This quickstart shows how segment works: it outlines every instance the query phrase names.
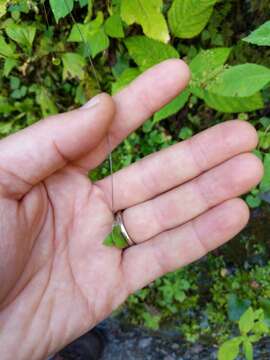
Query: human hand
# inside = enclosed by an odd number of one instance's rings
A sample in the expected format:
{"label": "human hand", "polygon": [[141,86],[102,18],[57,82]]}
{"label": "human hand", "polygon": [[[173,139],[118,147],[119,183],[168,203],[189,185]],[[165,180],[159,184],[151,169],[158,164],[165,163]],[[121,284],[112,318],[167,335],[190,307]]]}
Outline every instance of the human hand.
{"label": "human hand", "polygon": [[257,144],[257,132],[248,124],[241,121],[233,121],[218,125],[194,137],[148,157],[114,175],[115,193],[115,210],[123,210],[124,221],[129,234],[138,245],[121,250],[104,246],[102,242],[111,229],[113,218],[111,207],[111,183],[109,177],[91,185],[86,173],[102,162],[107,156],[107,132],[114,147],[155,112],[183,90],[189,80],[189,73],[185,64],[178,60],[169,60],[148,71],[112,99],[107,94],[100,95],[87,107],[52,117],[7,138],[0,142],[0,262],[0,351],[2,359],[44,359],[78,337],[106,317],[132,293],[164,274],[191,263],[236,235],[247,223],[249,214],[246,204],[237,197],[246,192],[260,181],[263,171],[260,161],[249,153]]}

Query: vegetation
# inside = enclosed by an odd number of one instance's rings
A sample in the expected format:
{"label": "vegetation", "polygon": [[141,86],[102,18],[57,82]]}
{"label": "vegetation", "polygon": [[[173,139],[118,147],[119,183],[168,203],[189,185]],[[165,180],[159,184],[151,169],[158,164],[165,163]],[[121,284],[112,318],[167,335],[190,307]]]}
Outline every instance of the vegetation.
{"label": "vegetation", "polygon": [[[261,184],[245,197],[250,207],[257,208],[256,213],[268,208],[270,185],[270,29],[269,0],[256,1],[222,0],[45,0],[0,0],[0,115],[0,137],[4,137],[49,115],[69,110],[84,103],[100,91],[98,82],[103,90],[114,94],[147,69],[165,59],[182,57],[190,66],[193,75],[189,87],[173,101],[158,112],[124,142],[113,154],[114,170],[121,168],[152,152],[188,138],[194,134],[219,122],[234,118],[251,122],[257,129],[260,141],[256,153],[263,160],[265,167],[265,175]],[[161,326],[174,327],[188,340],[194,341],[198,339],[220,343],[235,331],[237,322],[243,316],[254,318],[252,323],[261,324],[270,321],[270,264],[266,246],[260,244],[260,236],[243,233],[230,245],[194,265],[165,276],[129,298],[124,310],[119,310],[121,316],[136,324],[142,324],[155,329]],[[251,353],[248,332],[240,326],[241,336],[233,342],[237,348],[244,343],[245,353]],[[106,164],[89,174],[94,180],[109,173]],[[230,247],[241,249],[241,263],[236,263]],[[88,57],[94,62],[94,73]],[[256,332],[252,326],[249,331]]]}

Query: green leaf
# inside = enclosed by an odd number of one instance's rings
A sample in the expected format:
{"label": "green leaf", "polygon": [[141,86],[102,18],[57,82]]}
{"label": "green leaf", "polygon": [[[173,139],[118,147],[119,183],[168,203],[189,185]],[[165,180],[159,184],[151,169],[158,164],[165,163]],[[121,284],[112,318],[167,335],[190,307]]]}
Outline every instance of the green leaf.
{"label": "green leaf", "polygon": [[245,200],[246,200],[247,203],[250,208],[256,208],[260,206],[262,202],[262,198],[261,200],[260,196],[256,195],[248,195]]}
{"label": "green leaf", "polygon": [[192,93],[201,98],[205,101],[206,105],[218,111],[226,113],[232,113],[249,112],[261,109],[264,107],[264,104],[262,96],[259,92],[249,97],[228,97],[217,95],[208,91],[204,91],[200,89],[196,88],[191,88]]}
{"label": "green leaf", "polygon": [[211,92],[222,96],[235,97],[248,97],[258,92],[259,91],[270,82],[270,69],[260,65],[246,63],[248,64],[237,65],[229,68],[216,77],[216,79],[207,86],[207,90]]}
{"label": "green leaf", "polygon": [[5,15],[7,11],[7,7],[9,0],[0,0],[0,18],[4,16]]}
{"label": "green leaf", "polygon": [[86,63],[85,59],[80,55],[76,53],[66,53],[62,55],[63,69],[63,78],[64,80],[70,77],[73,78],[83,79],[85,71],[84,70]]}
{"label": "green leaf", "polygon": [[105,31],[107,35],[113,38],[123,38],[124,36],[123,24],[122,23],[121,18],[118,14],[114,14],[107,19],[106,18],[105,25]]}
{"label": "green leaf", "polygon": [[255,319],[254,318],[254,312],[252,308],[250,307],[241,317],[239,321],[239,329],[242,335],[247,335],[252,329],[253,328]]}
{"label": "green leaf", "polygon": [[10,73],[13,69],[15,67],[18,65],[18,61],[16,59],[10,58],[6,58],[4,65],[3,74],[3,76],[8,77]]}
{"label": "green leaf", "polygon": [[8,36],[22,47],[24,48],[31,49],[35,37],[36,31],[36,27],[32,25],[21,24],[17,24],[12,22],[5,27],[5,30]]}
{"label": "green leaf", "polygon": [[180,132],[179,135],[180,139],[182,140],[186,140],[192,137],[193,136],[193,132],[191,128],[187,127],[183,127]]}
{"label": "green leaf", "polygon": [[90,52],[90,55],[95,56],[109,47],[109,39],[104,30],[103,25],[102,27],[103,21],[103,16],[102,12],[98,12],[96,19],[90,22],[85,24],[81,24],[73,25],[72,29],[67,41],[72,42],[79,42],[85,44]]}
{"label": "green leaf", "polygon": [[154,65],[171,58],[179,58],[179,54],[171,45],[162,43],[162,42],[156,40],[150,39],[144,36],[132,36],[134,37],[127,38],[124,42],[128,49],[129,54],[136,64],[140,67],[141,71],[144,71]]}
{"label": "green leaf", "polygon": [[107,236],[103,242],[104,245],[109,246],[114,246],[120,249],[126,248],[128,245],[121,232],[120,226],[118,225],[114,225],[111,233]]}
{"label": "green leaf", "polygon": [[251,33],[248,37],[244,38],[243,41],[245,41],[249,43],[261,46],[270,46],[270,21],[267,21],[257,29]]}
{"label": "green leaf", "polygon": [[100,29],[91,36],[90,36],[88,40],[92,57],[94,57],[100,53],[105,50],[109,47],[109,39],[105,32],[103,28],[100,28]]}
{"label": "green leaf", "polygon": [[235,360],[239,353],[239,347],[241,342],[241,338],[238,337],[238,338],[231,339],[223,343],[219,349],[218,354],[218,360]]}
{"label": "green leaf", "polygon": [[140,70],[136,68],[129,68],[125,70],[124,70],[115,83],[112,84],[112,93],[113,95],[122,89],[126,86],[132,81],[140,75]]}
{"label": "green leaf", "polygon": [[184,106],[188,100],[190,93],[187,89],[179,95],[173,100],[159,111],[155,113],[153,120],[154,124],[173,115],[181,110]]}
{"label": "green leaf", "polygon": [[253,347],[251,342],[247,339],[246,339],[243,344],[243,348],[246,360],[253,360]]}
{"label": "green leaf", "polygon": [[264,160],[264,176],[260,185],[260,191],[262,192],[266,192],[270,190],[270,153],[269,153],[265,155]]}
{"label": "green leaf", "polygon": [[5,40],[3,36],[0,36],[0,57],[15,58],[19,57],[15,54],[15,45],[13,44],[8,44]]}
{"label": "green leaf", "polygon": [[168,17],[169,25],[174,36],[181,38],[192,38],[199,34],[204,28],[208,22],[210,18],[213,11],[213,7],[218,0],[174,0],[172,5],[168,13]]}
{"label": "green leaf", "polygon": [[202,83],[207,83],[210,78],[213,77],[213,72],[215,75],[216,69],[223,70],[223,66],[227,60],[230,54],[231,50],[230,48],[216,48],[208,50],[202,50],[191,62],[189,66],[192,74],[192,81],[199,81]]}
{"label": "green leaf", "polygon": [[70,13],[73,9],[74,4],[74,0],[49,0],[50,6],[55,18],[55,19],[58,24],[59,19],[63,18]]}
{"label": "green leaf", "polygon": [[263,310],[265,319],[265,323],[270,327],[270,299],[269,299],[264,298],[260,299],[260,306]]}
{"label": "green leaf", "polygon": [[[9,103],[8,101],[9,99],[0,95],[0,114],[8,114],[12,112],[13,108]],[[6,124],[5,122],[4,124]]]}
{"label": "green leaf", "polygon": [[238,321],[244,312],[248,309],[250,305],[250,301],[246,299],[243,299],[245,300],[239,298],[234,294],[230,294],[228,297],[228,312],[229,320],[234,321]]}
{"label": "green leaf", "polygon": [[151,38],[167,43],[170,39],[169,33],[166,21],[161,11],[163,3],[163,0],[122,0],[121,7],[121,16],[123,20],[129,25],[136,23],[142,26],[144,34]]}
{"label": "green leaf", "polygon": [[59,113],[58,112],[58,110],[50,94],[50,93],[45,87],[41,86],[37,86],[35,91],[36,93],[36,100],[37,102],[40,106],[43,118],[44,117]]}

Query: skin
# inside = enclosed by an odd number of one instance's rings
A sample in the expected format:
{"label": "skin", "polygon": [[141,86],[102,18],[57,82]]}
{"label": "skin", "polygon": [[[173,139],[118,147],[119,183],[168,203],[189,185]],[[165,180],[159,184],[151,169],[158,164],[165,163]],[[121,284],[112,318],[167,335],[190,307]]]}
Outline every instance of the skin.
{"label": "skin", "polygon": [[244,202],[237,198],[259,182],[263,173],[262,163],[249,152],[257,146],[257,136],[254,128],[245,122],[233,121],[218,125],[186,141],[154,154],[115,174],[115,210],[126,209],[123,214],[127,231],[138,244],[123,251],[106,247],[101,243],[110,231],[113,219],[111,208],[111,183],[109,177],[91,185],[86,173],[102,162],[107,156],[107,133],[113,146],[117,146],[126,136],[140,126],[143,122],[186,87],[190,77],[188,67],[181,60],[169,60],[149,70],[112,99],[106,94],[99,95],[92,104],[74,111],[54,116],[5,139],[0,142],[0,284],[0,347],[1,359],[44,359],[93,327],[124,302],[128,295],[166,273],[191,263],[227,241],[239,232],[248,223],[249,211]]}

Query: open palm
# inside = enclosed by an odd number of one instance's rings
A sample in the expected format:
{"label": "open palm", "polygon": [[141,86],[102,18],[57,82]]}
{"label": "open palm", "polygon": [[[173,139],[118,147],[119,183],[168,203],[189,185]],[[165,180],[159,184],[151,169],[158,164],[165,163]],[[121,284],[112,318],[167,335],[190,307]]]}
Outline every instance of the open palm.
{"label": "open palm", "polygon": [[111,180],[107,178],[91,185],[86,173],[102,162],[107,156],[107,133],[114,147],[153,113],[178,94],[187,85],[189,74],[186,65],[179,60],[169,60],[151,69],[112,99],[106,94],[99,95],[86,107],[42,121],[35,125],[0,142],[0,258],[0,350],[2,359],[44,359],[88,330],[111,313],[131,293],[164,274],[192,262],[231,238],[244,227],[248,219],[248,211],[241,199],[234,199],[258,183],[262,175],[262,165],[256,157],[247,153],[255,147],[257,142],[256,133],[252,127],[244,122],[234,121],[219,125],[202,133],[187,141],[173,146],[149,157],[115,174],[115,210],[125,209],[123,214],[126,227],[131,237],[138,244],[123,251],[103,246],[103,240],[111,229],[113,218],[111,207]]}

